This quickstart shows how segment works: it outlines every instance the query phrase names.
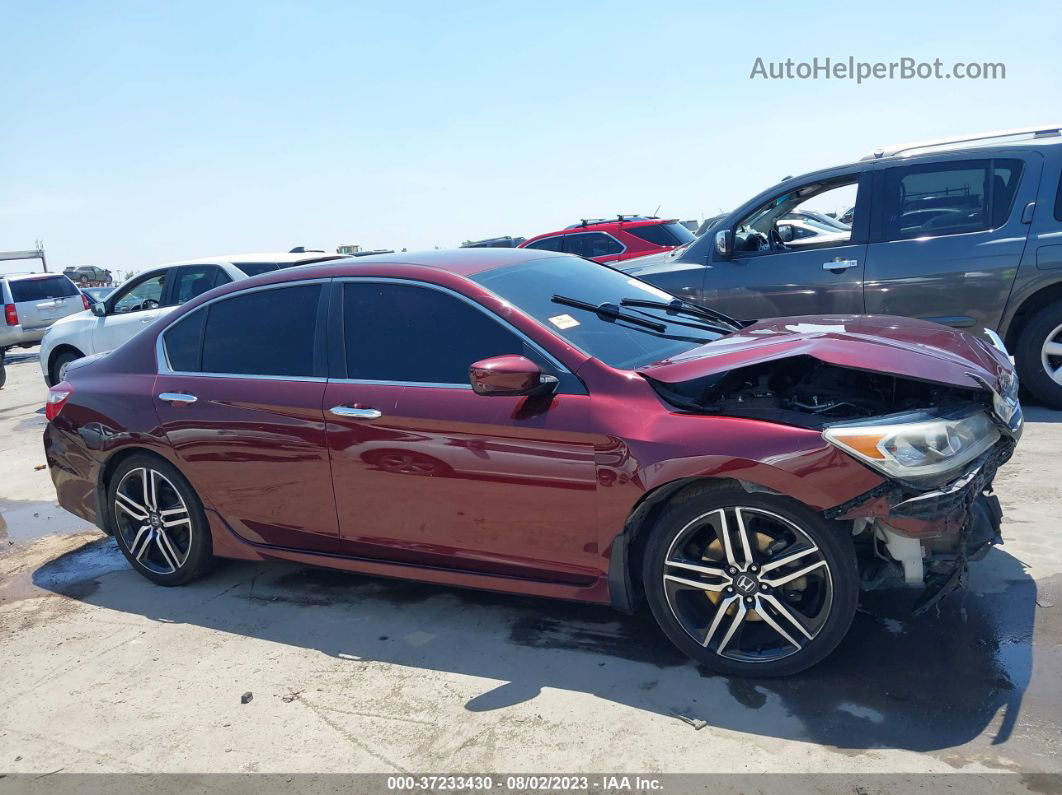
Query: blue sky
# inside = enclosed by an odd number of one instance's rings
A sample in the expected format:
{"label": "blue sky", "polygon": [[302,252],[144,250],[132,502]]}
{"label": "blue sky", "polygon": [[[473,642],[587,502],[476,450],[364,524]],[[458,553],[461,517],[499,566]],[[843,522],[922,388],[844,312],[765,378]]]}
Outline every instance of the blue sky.
{"label": "blue sky", "polygon": [[[776,3],[740,4],[591,2],[179,2],[0,2],[0,250],[25,248],[43,238],[52,266],[91,264],[134,270],[161,262],[214,254],[357,243],[367,247],[449,247],[467,238],[542,233],[587,216],[636,211],[695,219],[727,209],[787,175],[856,158],[880,144],[988,129],[1061,121],[1062,9],[1057,2]],[[750,81],[753,61],[849,57],[864,60],[1002,61],[1006,81]]]}

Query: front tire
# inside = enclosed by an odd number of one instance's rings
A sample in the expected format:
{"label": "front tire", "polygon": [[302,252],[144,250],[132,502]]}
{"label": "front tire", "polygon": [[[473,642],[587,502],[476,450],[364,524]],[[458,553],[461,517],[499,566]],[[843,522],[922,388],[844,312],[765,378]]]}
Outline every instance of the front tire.
{"label": "front tire", "polygon": [[207,573],[215,564],[209,528],[198,496],[178,470],[166,461],[150,455],[136,454],[122,462],[110,478],[107,491],[108,522],[119,547],[133,568],[149,580],[164,586],[183,585]]}
{"label": "front tire", "polygon": [[71,362],[84,358],[80,353],[68,350],[56,356],[51,365],[49,372],[52,386],[56,385],[65,380],[65,374],[67,368]]}
{"label": "front tire", "polygon": [[851,540],[815,512],[792,499],[721,484],[678,500],[665,511],[650,533],[643,560],[643,581],[649,605],[661,629],[681,651],[720,674],[759,677],[785,676],[807,669],[825,658],[848,632],[857,606],[859,586],[857,563]]}
{"label": "front tire", "polygon": [[1062,409],[1062,304],[1050,304],[1033,315],[1022,331],[1015,350],[1015,360],[1021,384],[1040,401],[1051,408]]}

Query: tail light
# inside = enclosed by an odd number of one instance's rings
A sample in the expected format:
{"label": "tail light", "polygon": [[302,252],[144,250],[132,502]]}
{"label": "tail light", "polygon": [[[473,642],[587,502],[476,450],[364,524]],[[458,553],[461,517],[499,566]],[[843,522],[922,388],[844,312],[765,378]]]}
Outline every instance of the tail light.
{"label": "tail light", "polygon": [[71,385],[64,381],[51,388],[48,393],[46,400],[45,412],[47,420],[52,421],[59,415],[66,403],[73,394],[73,389]]}
{"label": "tail light", "polygon": [[85,310],[90,310],[90,303],[86,295],[82,293],[81,296],[82,303]]}
{"label": "tail light", "polygon": [[6,304],[4,307],[5,318],[7,326],[13,326],[18,325],[19,321],[16,306],[13,304]]}

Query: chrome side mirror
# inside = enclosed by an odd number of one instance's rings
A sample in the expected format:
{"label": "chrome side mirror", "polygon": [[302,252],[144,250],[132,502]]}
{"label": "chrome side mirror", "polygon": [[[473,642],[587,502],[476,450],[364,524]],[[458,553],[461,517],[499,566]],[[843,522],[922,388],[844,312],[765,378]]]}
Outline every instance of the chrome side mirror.
{"label": "chrome side mirror", "polygon": [[728,229],[717,232],[715,236],[715,249],[720,258],[725,259],[729,258],[732,254],[732,231]]}

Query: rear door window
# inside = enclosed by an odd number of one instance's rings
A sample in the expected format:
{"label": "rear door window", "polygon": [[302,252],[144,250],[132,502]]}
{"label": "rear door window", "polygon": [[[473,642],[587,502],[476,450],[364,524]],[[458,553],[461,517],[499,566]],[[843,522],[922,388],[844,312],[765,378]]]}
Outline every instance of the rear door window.
{"label": "rear door window", "polygon": [[[306,377],[315,375],[315,356],[318,307],[322,288],[321,284],[305,284],[243,293],[209,304],[203,335],[201,371],[206,373]],[[192,335],[191,328],[185,332]]]}
{"label": "rear door window", "polygon": [[885,175],[883,237],[887,240],[900,240],[976,232],[1001,227],[1009,216],[1021,177],[1023,162],[1018,159],[987,160],[980,159],[907,166],[888,169]]}
{"label": "rear door window", "polygon": [[565,239],[566,243],[565,251],[586,258],[598,257],[621,253],[625,249],[616,239],[607,234],[595,232],[567,235]]}
{"label": "rear door window", "polygon": [[13,302],[17,304],[23,302],[44,300],[78,295],[78,291],[75,285],[65,276],[58,276],[13,280],[9,281]]}
{"label": "rear door window", "polygon": [[202,338],[203,329],[209,308],[204,308],[191,313],[165,332],[164,337],[164,346],[170,369],[176,372],[199,372],[201,368]]}

